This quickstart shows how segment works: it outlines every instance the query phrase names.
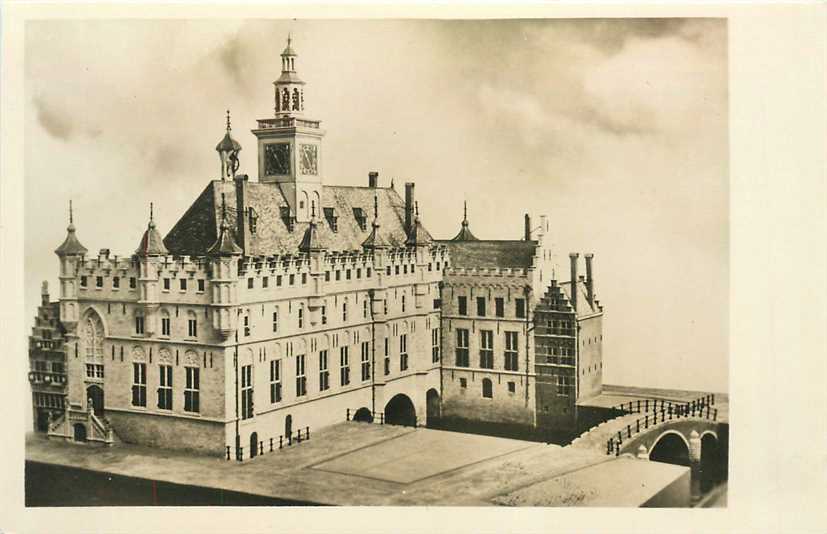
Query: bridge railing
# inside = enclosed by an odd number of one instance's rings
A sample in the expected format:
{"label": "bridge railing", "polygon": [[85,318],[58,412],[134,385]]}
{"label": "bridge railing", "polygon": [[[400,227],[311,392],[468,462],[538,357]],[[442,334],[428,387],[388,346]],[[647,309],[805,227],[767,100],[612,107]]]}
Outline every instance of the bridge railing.
{"label": "bridge railing", "polygon": [[692,405],[696,407],[710,405],[715,406],[715,394],[707,394],[687,403],[660,399],[639,399],[615,405],[610,409],[626,414],[655,412],[666,409],[670,406],[674,410],[681,406]]}
{"label": "bridge railing", "polygon": [[234,449],[234,460],[241,461],[265,454],[267,452],[275,452],[294,445],[300,444],[309,440],[311,435],[309,425],[303,429],[299,429],[294,433],[292,432],[287,435],[280,435],[277,437],[271,437],[267,440],[260,440],[257,445],[255,453],[248,447],[245,452],[245,447],[236,447],[226,446],[226,460],[231,460],[231,455]]}
{"label": "bridge railing", "polygon": [[711,407],[709,395],[683,404],[668,402],[661,406],[659,410],[655,410],[636,420],[627,424],[625,429],[618,430],[617,434],[608,439],[606,451],[607,455],[619,456],[624,440],[628,441],[635,435],[647,430],[652,427],[674,419],[689,418],[700,418],[716,422],[718,418],[718,409]]}

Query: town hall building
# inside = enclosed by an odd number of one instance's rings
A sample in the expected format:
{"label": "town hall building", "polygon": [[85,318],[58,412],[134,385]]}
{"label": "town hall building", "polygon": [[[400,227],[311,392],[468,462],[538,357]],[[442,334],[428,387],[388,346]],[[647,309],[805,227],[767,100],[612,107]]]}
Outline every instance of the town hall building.
{"label": "town hall building", "polygon": [[602,381],[602,308],[595,294],[591,254],[585,254],[586,277],[578,275],[579,255],[570,254],[570,281],[557,282],[546,217],[535,228],[526,214],[520,240],[484,240],[472,234],[466,210],[459,233],[451,239],[434,239],[420,217],[413,183],[404,184],[404,198],[371,171],[364,186],[334,186],[326,184],[322,122],[305,115],[304,83],[296,72],[297,55],[290,41],[281,55],[282,73],[274,83],[274,116],[256,121],[256,180],[239,173],[241,146],[233,137],[228,112],[226,133],[217,146],[221,175],[209,182],[164,238],[152,214],[133,254],[118,257],[105,248],[92,257],[80,241],[71,210],[66,240],[55,251],[59,261],[59,302],[51,302],[46,283],[28,347],[35,429],[57,439],[109,444],[125,442],[249,459],[270,439],[302,439],[300,434],[349,419],[407,425],[482,424],[503,429],[556,430],[576,428],[577,401],[600,393]]}

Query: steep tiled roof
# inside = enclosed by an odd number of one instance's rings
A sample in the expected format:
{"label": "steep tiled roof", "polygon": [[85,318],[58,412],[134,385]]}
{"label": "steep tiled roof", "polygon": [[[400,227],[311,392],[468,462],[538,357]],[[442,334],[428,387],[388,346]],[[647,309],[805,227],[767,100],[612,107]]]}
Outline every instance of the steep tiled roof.
{"label": "steep tiled roof", "polygon": [[[255,182],[244,182],[244,210],[252,208],[256,216],[256,232],[252,235],[248,226],[240,229],[237,224],[238,206],[235,182],[215,180],[210,183],[165,237],[164,242],[173,255],[203,255],[216,240],[221,218],[221,193],[226,194],[227,220],[229,227],[236,230],[236,241],[244,250],[246,255],[261,256],[296,252],[309,226],[308,222],[296,222],[291,232],[280,212],[288,203],[279,185]],[[334,208],[337,219],[337,232],[332,230],[326,218],[317,219],[317,238],[331,251],[358,250],[371,233],[371,226],[367,224],[363,230],[356,219],[353,208],[361,208],[364,213],[373,213],[373,201],[376,194],[379,207],[379,222],[383,239],[391,246],[403,247],[407,238],[404,226],[404,202],[393,188],[381,188],[338,186],[323,186],[321,198],[322,208]]]}
{"label": "steep tiled roof", "polygon": [[169,254],[165,246],[160,234],[156,228],[154,221],[150,220],[147,230],[144,233],[136,253],[139,256],[156,256]]}
{"label": "steep tiled roof", "polygon": [[530,268],[537,244],[537,241],[511,240],[488,240],[460,241],[448,240],[438,242],[446,247],[453,267],[464,268]]}
{"label": "steep tiled roof", "polygon": [[67,236],[64,241],[55,251],[58,256],[75,255],[86,255],[87,249],[78,241],[76,234],[76,230],[73,224],[71,222],[67,228]]}

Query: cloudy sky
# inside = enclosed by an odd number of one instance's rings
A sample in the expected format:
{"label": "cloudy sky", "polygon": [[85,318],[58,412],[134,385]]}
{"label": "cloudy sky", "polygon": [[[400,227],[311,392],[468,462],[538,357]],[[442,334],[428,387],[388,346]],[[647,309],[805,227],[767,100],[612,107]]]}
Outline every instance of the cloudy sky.
{"label": "cloudy sky", "polygon": [[134,252],[146,224],[151,200],[161,232],[166,232],[220,168],[214,147],[223,135],[225,109],[232,111],[235,138],[242,144],[241,171],[256,177],[254,119],[272,116],[272,83],[278,76],[286,34],[292,30],[299,74],[307,83],[305,99],[308,116],[324,121],[326,183],[366,185],[368,171],[379,170],[381,183],[415,181],[423,221],[436,237],[451,237],[458,230],[463,199],[468,201],[471,228],[479,238],[520,238],[523,213],[548,214],[553,242],[564,265],[569,251],[595,252],[596,289],[605,307],[605,382],[725,391],[728,383],[728,234],[727,37],[725,21],[712,19],[592,20],[388,21],[67,20],[29,22],[26,27],[25,193],[26,317],[34,316],[41,280],[49,279],[56,299],[57,261],[53,251],[65,237],[67,202],[73,198],[79,239],[91,252],[105,247],[122,256]]}

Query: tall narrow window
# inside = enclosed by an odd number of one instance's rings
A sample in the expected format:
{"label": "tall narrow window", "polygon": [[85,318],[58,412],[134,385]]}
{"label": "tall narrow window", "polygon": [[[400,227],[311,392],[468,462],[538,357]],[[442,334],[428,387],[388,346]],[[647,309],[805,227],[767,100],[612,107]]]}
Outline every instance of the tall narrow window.
{"label": "tall narrow window", "polygon": [[407,335],[403,333],[400,337],[400,371],[405,371],[408,367],[407,339]]}
{"label": "tall narrow window", "polygon": [[[135,277],[130,277],[129,280],[129,288],[131,289],[135,289],[137,285],[137,281]],[[84,285],[86,284],[81,284]]]}
{"label": "tall narrow window", "polygon": [[515,314],[517,318],[525,318],[526,314],[525,299],[521,298],[517,298],[515,301],[515,308],[516,306]]}
{"label": "tall narrow window", "polygon": [[300,355],[296,357],[296,396],[299,397],[306,395],[307,390],[306,387],[305,362],[305,355]]}
{"label": "tall narrow window", "polygon": [[304,310],[303,306],[300,305],[298,309],[298,328],[302,330],[304,323]]}
{"label": "tall narrow window", "polygon": [[490,379],[484,378],[482,381],[482,396],[485,398],[493,398],[493,385]]}
{"label": "tall narrow window", "polygon": [[87,277],[86,275],[82,275],[80,278],[80,287],[84,287],[83,288],[87,287]]}
{"label": "tall narrow window", "polygon": [[340,385],[344,386],[349,384],[350,380],[350,376],[348,347],[343,345],[340,349]]}
{"label": "tall narrow window", "polygon": [[390,367],[389,344],[389,339],[385,336],[384,343],[384,374],[389,376],[390,372]]}
{"label": "tall narrow window", "polygon": [[496,317],[504,317],[504,299],[500,297],[496,297],[498,298],[495,298],[495,313]]}
{"label": "tall narrow window", "polygon": [[482,368],[493,369],[493,331],[489,330],[480,330],[480,367]]}
{"label": "tall narrow window", "polygon": [[467,315],[467,297],[463,296],[459,296],[458,299],[458,314],[461,315]]}
{"label": "tall narrow window", "polygon": [[363,301],[363,318],[366,319],[368,318],[369,305],[369,301],[366,297]]}
{"label": "tall narrow window", "polygon": [[324,304],[321,308],[321,321],[322,325],[326,325],[327,323],[326,307]]}
{"label": "tall narrow window", "polygon": [[343,323],[347,323],[347,311],[348,313],[347,306],[347,301],[344,301],[342,307],[342,319]]}
{"label": "tall narrow window", "polygon": [[456,360],[456,365],[459,367],[469,367],[469,331],[466,329],[457,329]]}
{"label": "tall narrow window", "polygon": [[200,292],[204,292],[205,290],[205,280],[203,279],[198,279],[197,282],[197,291]]}
{"label": "tall narrow window", "polygon": [[161,336],[170,336],[171,328],[171,319],[168,313],[164,310],[161,317],[161,331],[162,329]]}
{"label": "tall narrow window", "polygon": [[112,281],[113,283],[113,288],[117,289],[118,288],[120,287],[120,278],[116,276],[114,276]]}
{"label": "tall narrow window", "polygon": [[185,370],[186,374],[186,378],[184,394],[184,410],[188,412],[192,412],[196,413],[200,411],[200,401],[199,397],[200,393],[200,369],[197,367],[186,367]]}
{"label": "tall narrow window", "polygon": [[144,334],[144,317],[140,311],[137,311],[135,317],[135,333],[139,335]]}
{"label": "tall narrow window", "polygon": [[246,337],[250,336],[251,331],[250,326],[250,321],[249,314],[245,314],[243,318],[243,326],[244,336]]}
{"label": "tall narrow window", "polygon": [[146,405],[146,363],[133,363],[133,374],[132,397],[132,406],[145,407]]}
{"label": "tall narrow window", "polygon": [[518,371],[518,333],[506,331],[505,334],[505,370]]}
{"label": "tall narrow window", "polygon": [[434,363],[438,362],[440,358],[439,329],[437,328],[432,330],[431,339],[432,337],[432,362]]}
{"label": "tall narrow window", "polygon": [[241,369],[241,399],[242,403],[241,410],[241,415],[242,419],[248,419],[253,417],[253,396],[252,369],[252,365],[244,365]]}
{"label": "tall narrow window", "polygon": [[188,337],[197,337],[197,318],[193,312],[188,312]]}
{"label": "tall narrow window", "polygon": [[406,309],[406,296],[404,295],[402,295],[401,300],[401,305],[402,313],[405,313]]}
{"label": "tall narrow window", "polygon": [[274,333],[278,332],[279,320],[279,314],[277,309],[273,312],[272,317],[272,328]]}
{"label": "tall narrow window", "polygon": [[319,354],[319,381],[320,385],[319,387],[320,391],[324,391],[329,389],[329,381],[328,358],[328,350],[322,350]]}
{"label": "tall narrow window", "polygon": [[279,403],[282,399],[281,369],[281,360],[270,360],[270,393],[271,403]]}
{"label": "tall narrow window", "polygon": [[369,342],[361,342],[361,380],[366,381],[370,379],[370,347]]}
{"label": "tall narrow window", "polygon": [[158,393],[158,408],[161,409],[172,410],[172,388],[173,384],[172,365],[159,365],[159,373],[160,375]]}
{"label": "tall narrow window", "polygon": [[483,318],[486,314],[486,301],[485,297],[478,297],[476,298],[477,308],[477,315]]}
{"label": "tall narrow window", "polygon": [[179,280],[179,285],[180,291],[186,291],[187,289],[187,279],[183,278]]}

